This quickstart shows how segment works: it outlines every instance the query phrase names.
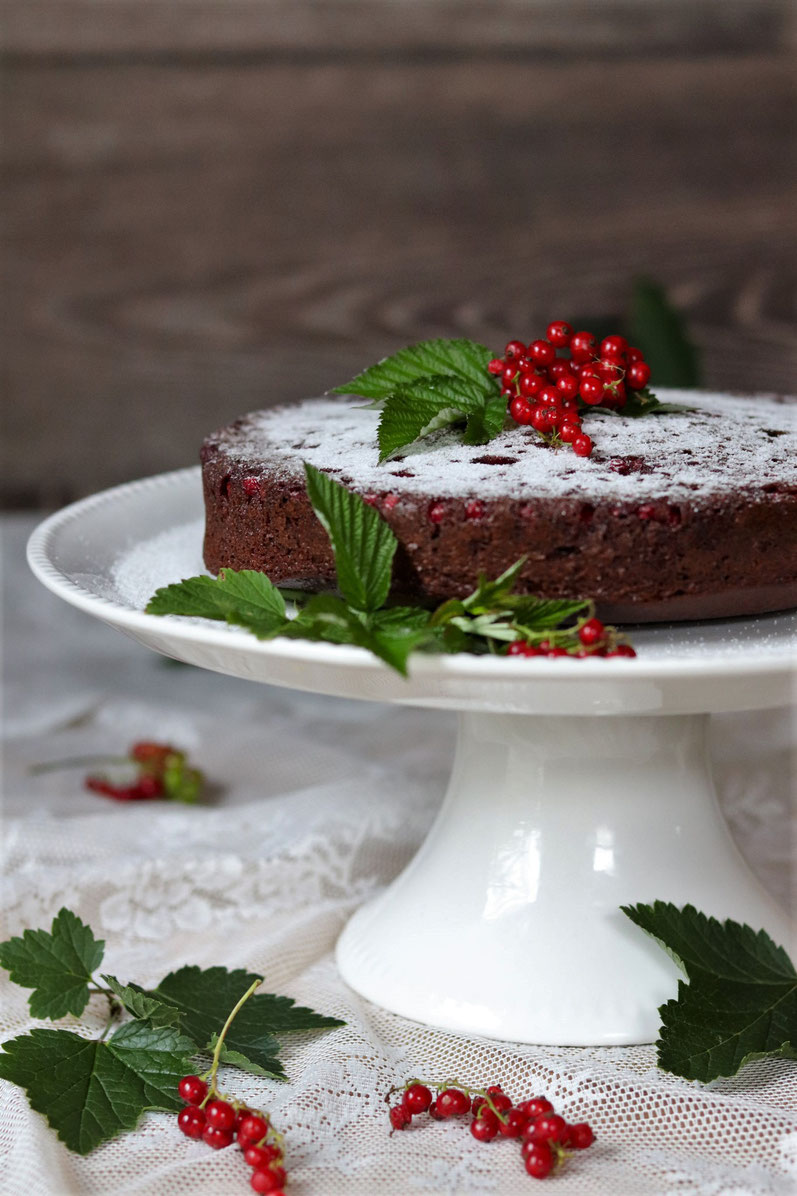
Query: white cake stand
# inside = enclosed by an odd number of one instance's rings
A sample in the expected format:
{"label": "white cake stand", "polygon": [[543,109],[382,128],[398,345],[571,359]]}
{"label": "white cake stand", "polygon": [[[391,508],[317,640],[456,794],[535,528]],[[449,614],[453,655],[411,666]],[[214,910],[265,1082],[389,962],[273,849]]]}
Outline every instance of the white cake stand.
{"label": "white cake stand", "polygon": [[750,710],[787,703],[793,696],[795,615],[640,629],[635,635],[638,659],[589,660],[416,656],[406,681],[358,648],[280,640],[262,643],[240,630],[207,621],[148,616],[140,609],[154,588],[201,570],[201,497],[198,470],[185,470],[122,486],[70,506],[41,524],[29,541],[29,561],[37,577],[60,597],[158,651],[188,663],[257,681],[334,695],[460,711],[460,728],[453,771],[444,805],[423,847],[391,886],[352,917],[337,946],[343,978],[361,995],[407,1018],[460,1032],[524,1042],[582,1045],[648,1042],[657,1036],[657,1007],[676,992],[675,964],[620,913],[621,904],[663,899],[766,928],[779,943],[789,938],[786,918],[752,876],[732,842],[717,806],[705,745],[708,712]]}

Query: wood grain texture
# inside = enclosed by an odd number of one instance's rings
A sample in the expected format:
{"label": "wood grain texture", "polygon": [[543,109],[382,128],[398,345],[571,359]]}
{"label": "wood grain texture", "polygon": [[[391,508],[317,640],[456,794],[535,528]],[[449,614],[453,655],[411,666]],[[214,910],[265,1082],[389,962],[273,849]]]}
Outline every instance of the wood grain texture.
{"label": "wood grain texture", "polygon": [[446,61],[337,59],[264,63],[233,55],[223,62],[125,60],[57,62],[34,54],[7,64],[4,170],[6,412],[0,498],[7,505],[53,503],[121,480],[193,461],[202,435],[246,410],[324,390],[379,356],[424,336],[464,334],[500,347],[508,334],[535,334],[551,316],[603,315],[621,310],[633,275],[647,272],[663,282],[689,315],[713,385],[795,390],[795,193],[789,153],[794,98],[792,62],[785,52],[733,56],[501,61],[467,53]]}

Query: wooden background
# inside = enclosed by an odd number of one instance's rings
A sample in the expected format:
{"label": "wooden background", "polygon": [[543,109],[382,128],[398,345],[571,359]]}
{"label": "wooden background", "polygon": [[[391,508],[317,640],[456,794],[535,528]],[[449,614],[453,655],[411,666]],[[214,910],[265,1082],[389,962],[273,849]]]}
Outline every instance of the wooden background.
{"label": "wooden background", "polygon": [[2,12],[4,109],[4,328],[5,405],[0,505],[50,506],[110,484],[193,461],[202,435],[245,410],[322,391],[407,341],[433,335],[468,335],[500,348],[509,335],[537,336],[549,318],[621,312],[634,274],[652,274],[687,313],[712,385],[794,391],[796,362],[793,9],[779,0],[157,0],[4,0]]}

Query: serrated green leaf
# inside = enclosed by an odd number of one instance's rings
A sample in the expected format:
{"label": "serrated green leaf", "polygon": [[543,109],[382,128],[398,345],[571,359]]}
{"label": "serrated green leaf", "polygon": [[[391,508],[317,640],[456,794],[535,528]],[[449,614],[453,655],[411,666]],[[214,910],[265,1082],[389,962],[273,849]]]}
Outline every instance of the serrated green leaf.
{"label": "serrated green leaf", "polygon": [[689,904],[682,908],[659,901],[652,904],[620,907],[633,922],[659,942],[688,976],[689,984],[679,982],[678,999],[661,1006],[662,1025],[658,1047],[659,1066],[675,1074],[705,1082],[722,1075],[734,1075],[748,1059],[770,1055],[797,1057],[797,973],[787,953],[764,932],[730,920],[722,922],[701,913]]}
{"label": "serrated green leaf", "polygon": [[179,1021],[179,1011],[173,1005],[167,1004],[147,995],[145,991],[135,984],[124,985],[114,976],[103,973],[102,978],[126,1009],[136,1018],[149,1021],[153,1026],[175,1026]]}
{"label": "serrated green leaf", "polygon": [[90,928],[68,909],[62,908],[53,920],[50,930],[26,930],[21,937],[14,937],[0,945],[0,966],[9,971],[11,979],[22,987],[35,989],[29,998],[30,1011],[33,1017],[57,1019],[71,1013],[79,1017],[89,1000],[89,984],[102,959],[105,945],[103,940],[96,940]]}
{"label": "serrated green leaf", "polygon": [[572,623],[574,619],[582,617],[590,611],[590,603],[583,600],[564,600],[542,599],[531,596],[514,596],[509,600],[515,623],[532,632],[544,631]]}
{"label": "serrated green leaf", "polygon": [[428,633],[422,630],[414,613],[407,624],[388,611],[380,611],[370,615],[352,610],[343,600],[333,595],[318,595],[311,599],[286,631],[287,637],[354,645],[367,649],[403,675],[407,675],[407,661],[412,651],[428,640]]}
{"label": "serrated green leaf", "polygon": [[480,383],[474,383],[461,378],[444,375],[431,375],[402,386],[387,398],[383,406],[377,433],[381,462],[403,447],[457,422],[467,420],[465,442],[471,444],[484,443],[501,430],[506,413],[506,403],[487,374]]}
{"label": "serrated green leaf", "polygon": [[[220,1034],[230,1010],[259,977],[242,969],[231,971],[223,967],[202,969],[197,966],[187,966],[167,975],[148,995],[178,1008],[180,1029],[201,1049],[209,1048],[214,1035]],[[342,1022],[296,1005],[290,998],[266,994],[255,994],[246,1001],[234,1019],[225,1038],[227,1051],[238,1053],[261,1071],[256,1072],[284,1080],[285,1074],[277,1058],[280,1046],[274,1034],[286,1031],[312,1030],[337,1026]]]}
{"label": "serrated green leaf", "polygon": [[391,529],[378,513],[361,498],[305,462],[307,493],[316,515],[326,530],[333,548],[339,589],[351,607],[368,612],[376,610],[385,603],[390,588],[393,559],[398,542]]}
{"label": "serrated green leaf", "polygon": [[367,369],[345,384],[334,388],[332,393],[353,394],[372,399],[385,399],[399,389],[419,379],[433,375],[456,376],[477,385],[483,385],[485,380],[489,381],[487,366],[493,355],[486,346],[464,339],[435,339],[408,346]]}
{"label": "serrated green leaf", "polygon": [[486,402],[481,406],[469,411],[464,437],[464,442],[469,445],[478,445],[487,443],[498,435],[502,431],[507,415],[506,397],[493,388],[487,398]]}
{"label": "serrated green leaf", "polygon": [[482,611],[492,609],[503,604],[505,599],[511,594],[515,584],[527,560],[527,556],[523,556],[510,566],[496,579],[490,581],[484,573],[478,576],[476,589],[462,601],[466,611]]}
{"label": "serrated green leaf", "polygon": [[647,386],[645,388],[636,391],[632,390],[628,392],[625,405],[620,409],[604,408],[599,409],[621,417],[630,418],[638,418],[653,415],[682,414],[695,409],[683,404],[661,401]]}
{"label": "serrated green leaf", "polygon": [[4,1043],[0,1059],[0,1076],[24,1088],[32,1107],[43,1115],[69,1149],[84,1155],[104,1141],[134,1127],[146,1109],[177,1110],[182,1106],[176,1091],[180,1078],[186,1074],[195,1045],[171,1027],[153,1027],[143,1022],[130,1022],[121,1027],[108,1042],[88,1040],[66,1030],[37,1029]]}
{"label": "serrated green leaf", "polygon": [[698,352],[688,336],[684,319],[670,303],[663,288],[650,279],[640,278],[634,283],[627,323],[629,341],[643,351],[646,360],[651,368],[653,378],[657,386],[692,388],[702,386],[702,374]]}
{"label": "serrated green leaf", "polygon": [[252,570],[222,569],[217,578],[198,576],[158,589],[146,606],[146,613],[160,615],[171,614],[221,620],[245,626],[261,637],[267,638],[278,633],[286,618],[285,602],[280,592],[264,573]]}
{"label": "serrated green leaf", "polygon": [[[285,1074],[279,1061],[275,1059],[271,1060],[268,1067],[261,1066],[239,1051],[228,1048],[225,1040],[219,1051],[219,1062],[225,1065],[238,1067],[252,1074],[261,1076],[271,1079],[286,1079]],[[218,1035],[214,1033],[208,1045],[209,1050],[214,1051],[218,1041]]]}

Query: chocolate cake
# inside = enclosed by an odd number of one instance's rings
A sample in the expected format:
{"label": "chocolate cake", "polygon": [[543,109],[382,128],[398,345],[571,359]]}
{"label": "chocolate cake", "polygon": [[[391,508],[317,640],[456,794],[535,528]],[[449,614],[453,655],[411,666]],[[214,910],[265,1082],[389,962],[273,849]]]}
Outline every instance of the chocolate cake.
{"label": "chocolate cake", "polygon": [[625,622],[714,618],[775,611],[797,604],[797,433],[794,400],[671,391],[665,398],[692,408],[682,413],[631,419],[597,410],[589,415],[589,431],[597,447],[589,459],[547,445],[533,430],[515,425],[485,446],[467,447],[458,432],[439,432],[379,465],[376,438],[378,412],[364,407],[360,399],[318,399],[249,414],[207,438],[201,452],[206,515],[205,562],[211,573],[225,567],[263,570],[275,583],[317,589],[335,587],[334,563],[326,536],[305,494],[303,464],[306,460],[363,497],[380,511],[400,540],[394,568],[394,594],[432,604],[471,592],[480,571],[494,578],[522,555],[528,557],[518,588],[547,597],[593,597],[603,617]]}

